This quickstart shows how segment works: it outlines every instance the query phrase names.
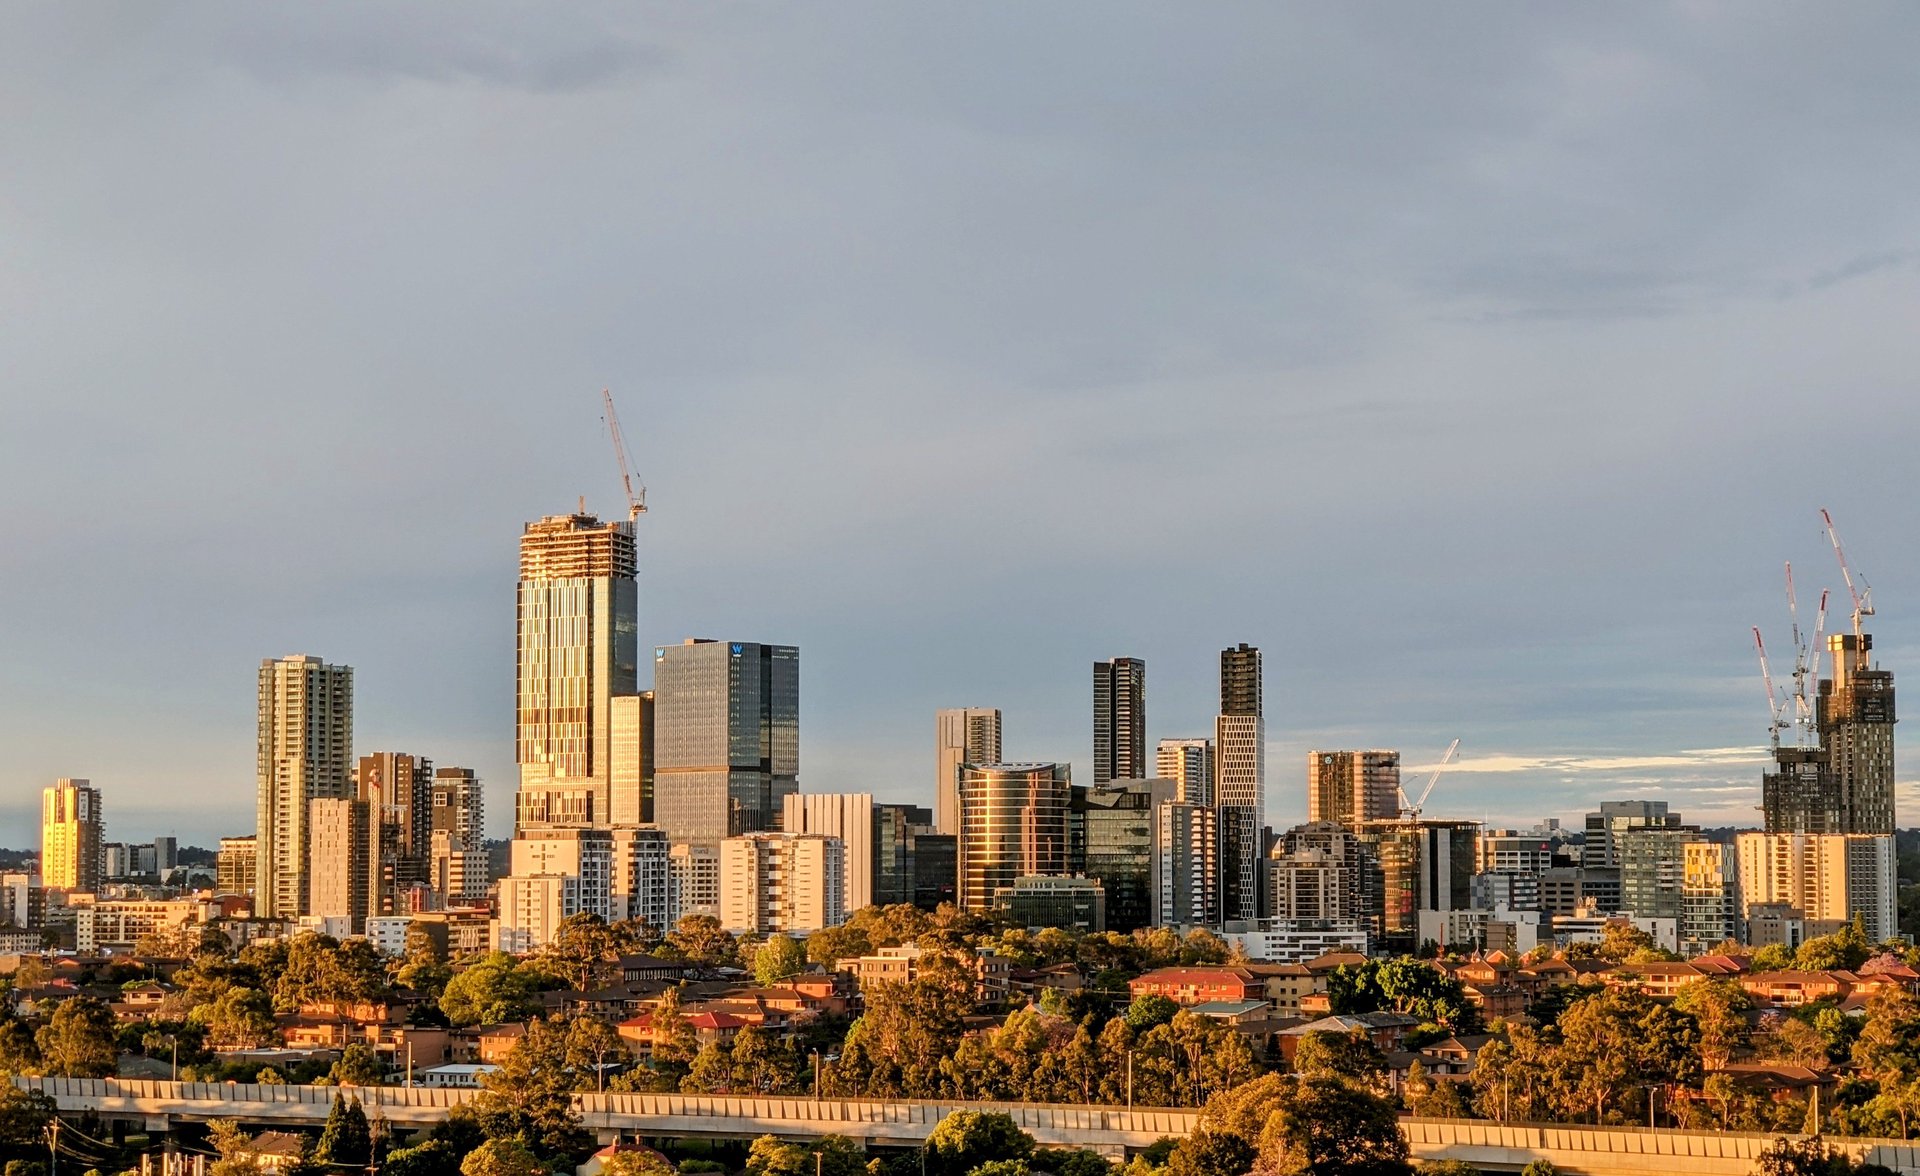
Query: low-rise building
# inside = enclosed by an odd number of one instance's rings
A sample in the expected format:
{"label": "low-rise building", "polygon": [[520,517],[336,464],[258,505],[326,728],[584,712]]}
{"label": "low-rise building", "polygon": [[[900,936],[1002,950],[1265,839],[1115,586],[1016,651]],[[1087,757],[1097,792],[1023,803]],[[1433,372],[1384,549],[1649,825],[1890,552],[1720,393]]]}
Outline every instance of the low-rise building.
{"label": "low-rise building", "polygon": [[1129,981],[1131,996],[1159,995],[1187,1007],[1214,1001],[1243,1001],[1264,998],[1264,985],[1245,967],[1216,966],[1162,967]]}

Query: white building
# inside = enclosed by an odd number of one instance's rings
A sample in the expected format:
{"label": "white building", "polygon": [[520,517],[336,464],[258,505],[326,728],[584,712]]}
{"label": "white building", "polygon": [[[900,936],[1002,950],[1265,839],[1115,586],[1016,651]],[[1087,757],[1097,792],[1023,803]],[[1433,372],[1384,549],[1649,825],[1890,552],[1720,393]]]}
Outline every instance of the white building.
{"label": "white building", "polygon": [[1156,926],[1219,926],[1219,875],[1218,818],[1210,804],[1176,800],[1155,806],[1153,818],[1155,823],[1154,860],[1152,871]]}
{"label": "white building", "polygon": [[412,916],[371,916],[366,919],[365,928],[366,937],[375,950],[386,956],[399,956],[405,953],[407,931],[413,920]]}
{"label": "white building", "polygon": [[529,877],[560,875],[575,879],[578,884],[570,914],[585,910],[609,921],[625,915],[624,909],[616,914],[613,903],[613,834],[606,829],[547,828],[534,831],[524,831],[511,842],[512,875]]}
{"label": "white building", "polygon": [[849,912],[865,908],[873,903],[874,807],[872,794],[810,794],[794,793],[784,798],[782,831],[792,834],[816,834],[837,838],[842,842],[845,854],[846,906]]}
{"label": "white building", "polygon": [[1160,739],[1156,749],[1156,777],[1174,781],[1174,801],[1211,808],[1214,802],[1214,745],[1211,739],[1202,738]]}
{"label": "white building", "polygon": [[1322,929],[1295,929],[1280,927],[1241,933],[1233,937],[1241,946],[1250,960],[1266,963],[1303,963],[1331,952],[1367,952],[1368,934],[1359,924],[1332,924]]}
{"label": "white building", "polygon": [[668,901],[668,927],[689,915],[704,915],[718,918],[720,914],[720,854],[716,847],[689,844],[675,844],[670,847],[668,861],[669,892]]}
{"label": "white building", "polygon": [[731,931],[763,934],[778,932],[801,934],[840,924],[846,919],[844,844],[837,838],[813,834],[755,833],[724,839],[720,851],[720,923]]}
{"label": "white building", "polygon": [[661,932],[670,930],[674,921],[671,910],[670,845],[666,832],[654,826],[617,827],[610,831],[614,875],[611,905],[616,917],[638,920]]}
{"label": "white building", "polygon": [[1736,836],[1738,863],[1738,913],[1743,919],[1755,905],[1785,904],[1799,911],[1811,936],[1835,930],[1860,916],[1869,940],[1877,942],[1897,935],[1897,870],[1893,839],[1890,835],[1838,834],[1742,833]]}
{"label": "white building", "polygon": [[499,880],[498,888],[499,912],[494,925],[494,949],[516,954],[532,953],[552,941],[565,917],[580,912],[580,878],[553,874],[531,875],[516,874]]}

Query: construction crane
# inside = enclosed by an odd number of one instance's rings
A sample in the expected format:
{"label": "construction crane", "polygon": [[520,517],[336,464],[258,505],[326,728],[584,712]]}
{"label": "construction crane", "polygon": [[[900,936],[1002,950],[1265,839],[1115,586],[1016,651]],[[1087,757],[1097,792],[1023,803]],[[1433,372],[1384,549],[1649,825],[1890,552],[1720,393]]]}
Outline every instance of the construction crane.
{"label": "construction crane", "polygon": [[1853,627],[1856,638],[1862,637],[1862,617],[1874,615],[1870,586],[1862,575],[1857,587],[1829,512],[1823,508],[1820,512],[1827,534],[1840,566],[1846,586],[1851,596],[1853,608]]}
{"label": "construction crane", "polygon": [[643,482],[636,491],[631,473],[623,434],[609,389],[603,389],[604,421],[609,429],[619,468],[628,505],[630,523],[647,511],[645,500],[646,489]]}
{"label": "construction crane", "polygon": [[1783,719],[1784,706],[1780,696],[1776,691],[1761,632],[1755,625],[1752,630],[1767,696],[1770,718],[1769,731],[1772,748],[1777,751],[1780,745],[1780,732],[1789,724]]}
{"label": "construction crane", "polygon": [[1398,789],[1402,808],[1401,819],[1408,821],[1418,820],[1425,804],[1433,790],[1441,774],[1452,760],[1461,742],[1460,738],[1455,738],[1446,750],[1438,764],[1431,773],[1417,802],[1410,803],[1403,788]]}

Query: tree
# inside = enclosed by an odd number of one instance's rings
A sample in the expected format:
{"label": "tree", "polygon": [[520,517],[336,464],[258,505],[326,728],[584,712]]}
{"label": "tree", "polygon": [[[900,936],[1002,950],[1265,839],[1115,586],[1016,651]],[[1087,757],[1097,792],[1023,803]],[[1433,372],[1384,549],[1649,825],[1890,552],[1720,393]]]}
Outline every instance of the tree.
{"label": "tree", "polygon": [[603,1160],[602,1176],[675,1176],[677,1170],[661,1153],[645,1147],[634,1147],[621,1150]]}
{"label": "tree", "polygon": [[845,1137],[831,1135],[822,1137],[808,1145],[782,1142],[771,1136],[758,1137],[750,1146],[745,1168],[747,1176],[817,1176],[866,1176],[867,1161],[858,1144]]}
{"label": "tree", "polygon": [[1010,1116],[1004,1114],[956,1111],[943,1118],[928,1136],[924,1153],[927,1176],[965,1176],[982,1164],[995,1160],[1030,1160],[1035,1150],[1034,1139],[1018,1127]]}
{"label": "tree", "polygon": [[566,1064],[578,1077],[582,1089],[604,1090],[608,1069],[616,1064],[631,1061],[631,1051],[615,1026],[598,1017],[579,1017],[568,1023],[565,1050]]}
{"label": "tree", "polygon": [[1304,1035],[1297,1045],[1292,1069],[1304,1076],[1332,1077],[1363,1083],[1372,1083],[1382,1078],[1388,1070],[1386,1056],[1362,1033],[1357,1031],[1344,1033],[1315,1031]]}
{"label": "tree", "polygon": [[1825,1143],[1820,1136],[1814,1135],[1801,1140],[1777,1139],[1760,1154],[1755,1170],[1756,1176],[1845,1176],[1856,1169],[1848,1154]]}
{"label": "tree", "polygon": [[807,954],[800,944],[785,934],[774,934],[753,955],[753,967],[756,983],[763,986],[774,986],[799,974],[806,969]]}
{"label": "tree", "polygon": [[53,1099],[38,1091],[28,1091],[17,1088],[10,1082],[0,1082],[0,1144],[16,1147],[35,1146],[43,1141],[45,1132],[57,1113],[57,1107]]}
{"label": "tree", "polygon": [[1370,959],[1359,965],[1342,965],[1329,976],[1328,993],[1331,1011],[1336,1015],[1355,1014],[1387,1009],[1444,1027],[1454,1033],[1476,1033],[1480,1028],[1479,1010],[1466,998],[1464,985],[1432,964],[1407,957],[1392,959]]}
{"label": "tree", "polygon": [[1699,1026],[1701,1059],[1708,1070],[1722,1069],[1735,1053],[1751,1045],[1751,1032],[1747,1016],[1751,1001],[1737,983],[1724,980],[1712,980],[1685,985],[1676,996],[1671,1007],[1693,1017]]}
{"label": "tree", "polygon": [[1657,947],[1651,935],[1630,923],[1623,920],[1608,922],[1604,927],[1598,953],[1600,958],[1616,963],[1622,963],[1640,951]]}
{"label": "tree", "polygon": [[[1086,1148],[1070,1149],[1045,1149],[1037,1152],[1032,1162],[1037,1169],[1058,1176],[1114,1176],[1114,1164],[1099,1153]],[[1242,1169],[1229,1175],[1240,1176]]]}
{"label": "tree", "polygon": [[340,1167],[365,1167],[372,1157],[372,1139],[368,1121],[357,1099],[349,1101],[337,1093],[315,1150],[315,1156],[320,1163]]}
{"label": "tree", "polygon": [[90,997],[76,996],[64,1000],[57,1006],[49,1020],[34,1036],[46,1072],[57,1076],[88,1078],[107,1077],[115,1073],[118,1056],[115,1016],[107,1005]]}
{"label": "tree", "polygon": [[547,1170],[539,1161],[517,1138],[492,1138],[466,1156],[460,1166],[461,1176],[542,1176]]}
{"label": "tree", "polygon": [[329,936],[309,932],[294,937],[285,946],[284,960],[270,989],[275,1009],[282,1012],[296,1011],[305,1004],[316,1002],[351,1002],[368,1000],[387,992],[386,964],[365,938],[341,942]]}
{"label": "tree", "polygon": [[438,942],[424,925],[413,923],[407,928],[404,955],[394,974],[397,983],[419,993],[435,1003],[439,1001],[453,973]]}
{"label": "tree", "polygon": [[568,1029],[559,1021],[535,1020],[528,1023],[526,1034],[503,1059],[498,1069],[482,1077],[483,1090],[472,1104],[488,1139],[517,1136],[541,1156],[561,1158],[585,1149],[590,1141],[575,1110],[571,1093],[582,1085],[583,1076],[568,1063]]}
{"label": "tree", "polygon": [[946,951],[930,951],[921,957],[919,972],[912,981],[884,981],[869,985],[865,992],[866,1010],[847,1032],[839,1060],[830,1067],[830,1092],[874,1097],[932,1097],[941,1093],[942,1061],[955,1053],[963,1036],[964,1018],[973,1012],[975,976],[969,963]]}
{"label": "tree", "polygon": [[1392,1103],[1341,1080],[1309,1076],[1299,1081],[1292,1098],[1284,1101],[1262,1131],[1254,1171],[1259,1176],[1298,1176],[1337,1171],[1346,1176],[1405,1176],[1409,1171],[1407,1142],[1400,1130]]}
{"label": "tree", "polygon": [[839,961],[869,955],[874,950],[864,927],[849,925],[824,928],[809,935],[806,942],[806,953],[809,961],[833,970]]}
{"label": "tree", "polygon": [[274,1016],[272,1000],[264,991],[256,988],[234,986],[227,988],[209,1003],[196,1006],[190,1014],[190,1022],[203,1027],[207,1043],[214,1048],[251,1049],[267,1044],[278,1036],[278,1024]]}
{"label": "tree", "polygon": [[663,946],[680,958],[693,962],[714,965],[732,964],[737,961],[736,942],[733,936],[722,927],[718,919],[709,915],[689,915],[683,917],[666,936]]}
{"label": "tree", "polygon": [[1521,1169],[1521,1176],[1558,1176],[1558,1170],[1552,1162],[1544,1159],[1537,1159],[1531,1161]]}
{"label": "tree", "polygon": [[1144,994],[1134,998],[1128,1007],[1125,1017],[1127,1027],[1138,1033],[1143,1033],[1155,1026],[1170,1022],[1180,1010],[1180,1006],[1168,998],[1154,994]]}
{"label": "tree", "polygon": [[1199,1130],[1182,1139],[1169,1155],[1166,1167],[1168,1176],[1243,1176],[1251,1167],[1256,1155],[1256,1149],[1238,1134]]}
{"label": "tree", "polygon": [[1781,944],[1769,944],[1758,949],[1752,956],[1752,967],[1755,972],[1766,972],[1790,970],[1794,965],[1794,955],[1792,950]]}
{"label": "tree", "polygon": [[590,912],[579,912],[564,919],[552,939],[532,962],[536,969],[554,977],[573,990],[586,991],[611,983],[619,978],[620,960],[639,951],[640,943],[634,925],[626,920],[611,923]]}
{"label": "tree", "polygon": [[497,1024],[522,1020],[538,1011],[535,982],[510,954],[492,951],[469,964],[455,975],[446,986],[439,1006],[454,1027]]}
{"label": "tree", "polygon": [[360,1043],[347,1045],[341,1056],[330,1069],[329,1078],[335,1086],[373,1086],[381,1084],[384,1079],[386,1067],[379,1055],[370,1046]]}
{"label": "tree", "polygon": [[1794,957],[1794,969],[1802,971],[1854,970],[1865,963],[1873,954],[1873,946],[1867,938],[1860,920],[1856,920],[1835,933],[1806,940],[1799,947]]}
{"label": "tree", "polygon": [[211,1176],[260,1176],[261,1168],[251,1155],[252,1139],[233,1119],[213,1119],[208,1124],[208,1140],[220,1158],[210,1168]]}
{"label": "tree", "polygon": [[391,1152],[381,1170],[383,1176],[459,1176],[461,1153],[444,1140],[427,1140],[419,1144]]}

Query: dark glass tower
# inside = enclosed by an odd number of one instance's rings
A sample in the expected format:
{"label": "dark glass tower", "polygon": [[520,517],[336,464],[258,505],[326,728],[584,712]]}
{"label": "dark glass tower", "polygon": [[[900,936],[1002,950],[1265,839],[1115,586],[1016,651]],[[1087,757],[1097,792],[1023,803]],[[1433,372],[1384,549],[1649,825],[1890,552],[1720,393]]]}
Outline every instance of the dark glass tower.
{"label": "dark glass tower", "polygon": [[715,845],[728,836],[778,828],[785,797],[797,791],[799,671],[797,647],[737,642],[693,641],[655,649],[653,804],[655,821],[675,843]]}
{"label": "dark glass tower", "polygon": [[1140,659],[1122,657],[1094,663],[1093,691],[1094,783],[1098,785],[1117,779],[1142,779],[1150,776],[1145,731],[1145,663]]}

